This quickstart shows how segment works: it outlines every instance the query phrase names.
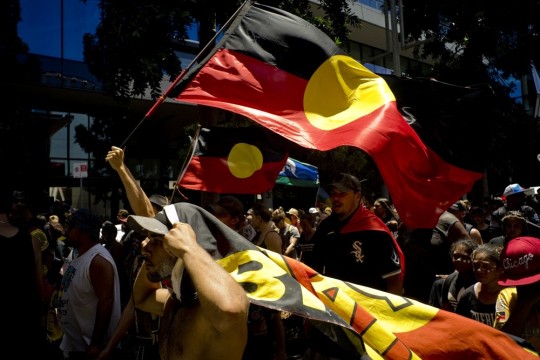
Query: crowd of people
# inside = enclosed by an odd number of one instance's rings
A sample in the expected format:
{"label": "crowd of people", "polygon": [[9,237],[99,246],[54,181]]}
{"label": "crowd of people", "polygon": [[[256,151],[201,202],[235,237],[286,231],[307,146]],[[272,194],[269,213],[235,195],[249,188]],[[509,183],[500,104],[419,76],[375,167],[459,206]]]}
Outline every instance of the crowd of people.
{"label": "crowd of people", "polygon": [[[244,290],[197,242],[198,234],[188,223],[171,223],[169,214],[165,214],[170,199],[160,194],[146,194],[124,163],[124,151],[113,146],[105,158],[123,182],[131,211],[121,208],[115,221],[102,219],[86,209],[70,209],[65,212],[35,215],[19,193],[4,193],[0,199],[0,238],[17,245],[18,263],[5,266],[24,270],[25,298],[35,302],[24,315],[25,332],[49,359],[243,359],[353,359],[357,356],[340,347],[299,316],[251,304]],[[203,208],[225,225],[258,247],[298,260],[323,275],[416,300],[472,319],[503,331],[525,347],[540,351],[540,205],[540,194],[530,194],[518,184],[508,184],[501,197],[474,205],[465,199],[459,200],[442,213],[433,229],[407,229],[390,200],[382,197],[370,202],[363,195],[361,182],[352,174],[338,174],[327,187],[330,203],[313,205],[310,209],[274,207],[270,208],[258,201],[247,207],[233,195],[223,196]]]}

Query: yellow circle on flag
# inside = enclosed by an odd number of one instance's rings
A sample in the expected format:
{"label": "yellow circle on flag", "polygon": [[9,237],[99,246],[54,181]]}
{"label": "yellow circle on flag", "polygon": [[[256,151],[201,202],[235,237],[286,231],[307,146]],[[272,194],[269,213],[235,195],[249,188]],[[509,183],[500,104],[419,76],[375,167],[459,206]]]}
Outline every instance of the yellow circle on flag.
{"label": "yellow circle on flag", "polygon": [[326,60],[314,73],[307,84],[304,96],[304,111],[309,122],[315,127],[322,130],[332,130],[347,124],[369,114],[388,103],[396,99],[384,79],[373,73],[351,57],[342,55],[335,55]]}
{"label": "yellow circle on flag", "polygon": [[238,178],[247,178],[253,175],[254,172],[261,169],[263,164],[263,155],[258,147],[244,143],[237,143],[232,148],[227,159],[229,169],[232,175]]}

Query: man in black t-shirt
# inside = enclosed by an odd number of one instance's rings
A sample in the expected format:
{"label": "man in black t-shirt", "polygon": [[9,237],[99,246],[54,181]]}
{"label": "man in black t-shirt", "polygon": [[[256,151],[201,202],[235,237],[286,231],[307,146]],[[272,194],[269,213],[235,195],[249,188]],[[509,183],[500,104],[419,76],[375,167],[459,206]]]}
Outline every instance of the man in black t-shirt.
{"label": "man in black t-shirt", "polygon": [[[361,183],[355,176],[348,174],[342,174],[328,188],[332,205],[332,213],[319,224],[312,238],[313,250],[309,258],[305,259],[306,264],[325,276],[403,296],[403,258],[401,250],[386,225],[374,214],[363,206],[361,202]],[[354,354],[332,342],[316,328],[308,326],[307,330],[308,348],[306,354],[315,358],[322,355],[330,358],[343,359],[355,359]]]}
{"label": "man in black t-shirt", "polygon": [[332,214],[319,225],[312,239],[314,244],[312,260],[307,264],[324,275],[345,281],[374,288],[399,295],[403,295],[402,269],[402,258],[401,251],[385,224],[370,211],[361,204],[361,191],[360,182],[356,177],[349,174],[342,174],[339,179],[332,183],[328,188],[332,204]]}

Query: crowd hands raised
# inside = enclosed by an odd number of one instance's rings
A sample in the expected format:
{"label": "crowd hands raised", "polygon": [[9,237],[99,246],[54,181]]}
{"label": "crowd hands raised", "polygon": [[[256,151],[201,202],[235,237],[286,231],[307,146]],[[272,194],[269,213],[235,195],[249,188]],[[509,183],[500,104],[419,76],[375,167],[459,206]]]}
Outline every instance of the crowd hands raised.
{"label": "crowd hands raised", "polygon": [[[0,209],[0,239],[21,238],[21,257],[27,258],[29,293],[36,301],[38,311],[27,313],[26,324],[34,324],[35,332],[29,332],[48,359],[199,359],[203,360],[220,359],[353,359],[354,355],[345,353],[300,317],[252,304],[242,288],[197,242],[197,234],[189,223],[168,224],[161,217],[169,198],[156,194],[147,196],[124,163],[124,151],[113,146],[106,159],[122,180],[133,214],[121,209],[116,220],[99,218],[85,209],[75,209],[63,204],[44,216],[34,215],[19,193],[3,194]],[[407,297],[475,320],[504,331],[525,346],[540,350],[540,254],[538,194],[531,196],[518,184],[509,185],[502,196],[476,205],[461,199],[443,213],[434,229],[406,229],[390,199],[383,197],[370,201],[363,195],[360,180],[349,174],[338,174],[326,188],[330,198],[305,210],[298,207],[270,208],[257,201],[247,207],[235,196],[222,196],[204,208],[223,223],[257,246],[303,262],[323,275]],[[190,285],[187,289],[174,288],[179,268],[185,269]]]}

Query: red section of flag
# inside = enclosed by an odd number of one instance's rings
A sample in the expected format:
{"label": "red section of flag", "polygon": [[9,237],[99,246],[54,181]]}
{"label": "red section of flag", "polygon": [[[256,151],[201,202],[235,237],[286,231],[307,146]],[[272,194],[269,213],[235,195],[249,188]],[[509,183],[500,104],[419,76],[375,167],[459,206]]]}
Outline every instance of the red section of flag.
{"label": "red section of flag", "polygon": [[[440,309],[437,314],[425,325],[409,332],[396,334],[398,338],[411,347],[417,355],[423,359],[431,358],[445,360],[459,359],[516,359],[519,353],[519,359],[539,359],[536,355],[528,352],[505,333],[501,331],[474,320]],[[444,341],[434,341],[434,339],[444,339]]]}
{"label": "red section of flag", "polygon": [[448,162],[427,146],[399,112],[393,95],[385,81],[345,54],[334,42],[312,25],[295,16],[273,8],[255,4],[243,15],[236,20],[236,27],[227,34],[205,61],[190,71],[173,92],[177,100],[220,108],[242,114],[269,129],[302,146],[325,151],[340,146],[347,145],[360,148],[372,157],[380,172],[403,222],[410,228],[432,228],[443,211],[472,188],[473,184],[483,176],[482,172],[468,170]]}

